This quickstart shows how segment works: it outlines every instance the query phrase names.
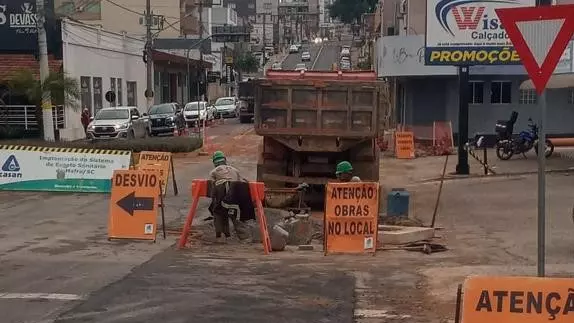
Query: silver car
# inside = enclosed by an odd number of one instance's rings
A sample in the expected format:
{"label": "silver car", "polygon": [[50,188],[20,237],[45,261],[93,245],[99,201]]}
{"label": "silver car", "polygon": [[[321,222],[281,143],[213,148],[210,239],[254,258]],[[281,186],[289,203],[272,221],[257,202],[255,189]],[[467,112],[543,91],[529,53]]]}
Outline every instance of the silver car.
{"label": "silver car", "polygon": [[237,117],[237,107],[238,103],[235,97],[223,97],[217,99],[214,104],[218,117],[222,117],[224,118],[229,117],[233,118]]}
{"label": "silver car", "polygon": [[87,135],[88,139],[96,140],[105,139],[123,139],[146,138],[149,132],[149,125],[145,113],[142,117],[136,107],[114,107],[110,108],[104,108],[99,111],[91,121],[87,128]]}

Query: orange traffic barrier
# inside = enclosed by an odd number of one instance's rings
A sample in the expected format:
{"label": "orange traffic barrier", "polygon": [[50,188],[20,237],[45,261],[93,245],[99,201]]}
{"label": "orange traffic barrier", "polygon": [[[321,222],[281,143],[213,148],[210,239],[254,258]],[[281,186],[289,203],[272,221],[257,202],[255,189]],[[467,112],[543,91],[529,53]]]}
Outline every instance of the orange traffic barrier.
{"label": "orange traffic barrier", "polygon": [[[192,181],[191,189],[192,201],[193,199],[188,215],[184,224],[178,244],[178,248],[182,250],[186,246],[193,221],[196,214],[198,204],[201,197],[208,197],[208,180],[202,179],[197,179]],[[267,228],[267,224],[263,209],[263,203],[265,187],[263,183],[257,182],[249,182],[250,195],[256,207],[256,214],[260,230],[264,251],[265,255],[271,253],[271,240]]]}
{"label": "orange traffic barrier", "polygon": [[462,304],[457,301],[457,315],[462,305],[462,322],[469,323],[503,322],[508,323],[537,323],[541,322],[570,323],[574,321],[574,279],[570,278],[511,277],[498,277],[479,276],[467,278],[464,284],[464,292],[459,288],[457,299],[463,298]]}
{"label": "orange traffic barrier", "polygon": [[172,155],[170,152],[142,151],[140,154],[139,160],[136,169],[147,170],[153,170],[155,169],[160,171],[162,190],[164,196],[166,195],[170,172],[171,174],[174,192],[175,195],[178,195],[178,190],[177,183],[175,177],[174,163],[173,162]]}
{"label": "orange traffic barrier", "polygon": [[396,158],[401,159],[411,159],[415,157],[414,144],[414,136],[413,132],[395,132],[395,152]]}
{"label": "orange traffic barrier", "polygon": [[157,219],[158,209],[161,194],[160,177],[159,172],[136,170],[117,170],[113,172],[111,194],[108,219],[108,239],[127,239],[156,240]]}
{"label": "orange traffic barrier", "polygon": [[329,253],[375,253],[377,244],[378,232],[379,183],[373,182],[350,182],[348,183],[328,183],[326,187],[326,193],[324,227],[324,252],[326,256]]}

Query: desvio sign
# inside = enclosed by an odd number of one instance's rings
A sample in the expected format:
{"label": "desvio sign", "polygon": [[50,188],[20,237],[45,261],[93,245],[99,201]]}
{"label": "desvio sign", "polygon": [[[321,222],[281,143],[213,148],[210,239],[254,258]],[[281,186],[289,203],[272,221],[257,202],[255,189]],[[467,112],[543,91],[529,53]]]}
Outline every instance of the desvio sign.
{"label": "desvio sign", "polygon": [[[36,0],[0,0],[0,50],[12,52],[36,52],[38,47],[37,30]],[[61,41],[61,33],[56,22],[54,11],[54,4],[53,0],[44,0],[46,12],[46,30],[47,34],[49,51],[54,52]]]}
{"label": "desvio sign", "polygon": [[520,58],[514,48],[494,9],[531,6],[535,6],[535,0],[471,0],[467,1],[453,0],[426,0],[425,65],[520,65]]}
{"label": "desvio sign", "polygon": [[574,323],[574,279],[560,278],[514,277],[471,277],[464,282],[464,291],[462,323],[539,323],[543,322],[566,323]]}

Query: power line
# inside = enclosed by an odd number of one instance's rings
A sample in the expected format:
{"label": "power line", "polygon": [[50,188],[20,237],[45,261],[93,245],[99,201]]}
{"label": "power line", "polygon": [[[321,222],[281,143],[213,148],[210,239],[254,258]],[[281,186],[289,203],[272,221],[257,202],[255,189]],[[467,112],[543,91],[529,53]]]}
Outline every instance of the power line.
{"label": "power line", "polygon": [[136,14],[140,16],[145,16],[145,14],[143,13],[141,13],[129,8],[115,2],[111,0],[104,0],[107,2],[129,12]]}

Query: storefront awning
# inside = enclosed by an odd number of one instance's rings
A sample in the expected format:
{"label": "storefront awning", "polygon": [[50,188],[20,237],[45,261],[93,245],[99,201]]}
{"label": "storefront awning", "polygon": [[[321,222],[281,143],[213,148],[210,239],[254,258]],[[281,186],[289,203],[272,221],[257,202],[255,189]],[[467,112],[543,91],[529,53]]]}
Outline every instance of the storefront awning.
{"label": "storefront awning", "polygon": [[[574,88],[574,74],[561,74],[557,75],[552,75],[546,87],[548,89],[570,88]],[[526,90],[535,89],[534,85],[530,79],[529,79],[521,83],[520,88],[522,90]]]}
{"label": "storefront awning", "polygon": [[[186,66],[188,61],[187,57],[172,54],[157,50],[153,50],[153,59],[154,63],[161,63],[174,64],[182,66]],[[194,68],[199,66],[199,60],[195,59],[189,58],[190,67]],[[204,60],[202,64],[203,68],[209,69],[213,66],[211,63]]]}

